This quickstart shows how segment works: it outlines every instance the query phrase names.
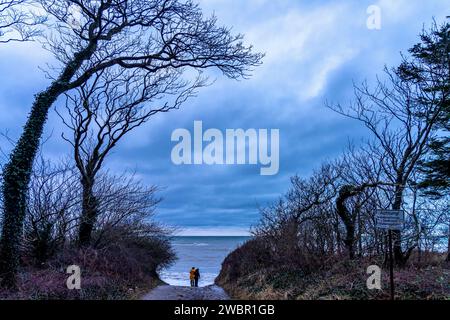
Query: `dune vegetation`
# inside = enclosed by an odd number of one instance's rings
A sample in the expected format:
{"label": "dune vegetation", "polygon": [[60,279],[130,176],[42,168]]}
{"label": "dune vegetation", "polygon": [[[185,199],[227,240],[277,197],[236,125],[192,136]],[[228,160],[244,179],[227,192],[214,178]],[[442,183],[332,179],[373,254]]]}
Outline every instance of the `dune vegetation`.
{"label": "dune vegetation", "polygon": [[[350,105],[328,104],[329,108],[364,125],[371,136],[358,146],[351,145],[339,158],[322,164],[308,177],[292,176],[290,189],[276,202],[261,209],[261,219],[253,230],[254,238],[230,254],[223,263],[221,273],[215,282],[224,287],[232,297],[250,299],[389,299],[389,232],[392,232],[393,258],[395,269],[396,297],[402,299],[450,299],[450,232],[449,197],[450,165],[449,158],[450,23],[423,31],[419,42],[410,49],[399,66],[386,69],[373,86],[366,82],[355,86],[355,99]],[[404,221],[401,228],[389,231],[379,228],[376,215],[379,209],[389,209],[404,213]],[[378,266],[382,271],[380,289],[368,289],[366,282],[370,275],[367,271],[368,266]]]}

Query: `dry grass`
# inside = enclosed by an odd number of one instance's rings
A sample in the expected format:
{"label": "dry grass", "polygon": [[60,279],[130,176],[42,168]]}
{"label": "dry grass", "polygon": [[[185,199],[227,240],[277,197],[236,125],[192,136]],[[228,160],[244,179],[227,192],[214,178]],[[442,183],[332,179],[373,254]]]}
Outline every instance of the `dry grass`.
{"label": "dry grass", "polygon": [[[150,252],[127,248],[111,250],[98,250],[89,248],[84,250],[68,249],[39,267],[32,265],[23,266],[19,274],[17,288],[13,290],[0,289],[0,299],[29,300],[113,300],[138,299],[144,294],[161,283],[151,262],[158,264],[158,261],[153,260]],[[68,265],[79,265],[81,270],[81,290],[68,290],[66,283],[67,279],[70,275],[65,272]]]}
{"label": "dry grass", "polygon": [[[237,256],[233,256],[224,262],[221,274],[216,281],[235,299],[280,300],[368,300],[375,299],[380,300],[389,299],[389,272],[384,268],[382,272],[382,290],[368,290],[366,284],[368,276],[366,272],[368,266],[374,264],[382,266],[383,262],[376,259],[363,258],[350,261],[343,257],[336,257],[322,267],[312,272],[290,266],[284,266],[272,267],[262,266],[241,270],[239,274],[228,275],[233,265],[245,260],[242,249]],[[429,253],[421,256],[419,261],[417,255],[413,255],[408,265],[404,268],[395,270],[396,298],[403,300],[427,300],[431,299],[450,300],[450,263],[445,262],[445,255],[433,254]]]}

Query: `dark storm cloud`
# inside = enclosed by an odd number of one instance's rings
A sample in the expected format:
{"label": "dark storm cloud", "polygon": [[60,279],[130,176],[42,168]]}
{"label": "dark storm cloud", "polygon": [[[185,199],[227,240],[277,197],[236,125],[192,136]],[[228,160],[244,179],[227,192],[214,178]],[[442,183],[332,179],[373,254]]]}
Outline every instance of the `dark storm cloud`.
{"label": "dark storm cloud", "polygon": [[[289,188],[289,177],[295,174],[306,176],[323,161],[338,156],[350,140],[359,141],[367,132],[357,123],[343,118],[324,107],[325,100],[344,103],[351,98],[352,83],[374,78],[386,64],[395,65],[400,59],[399,53],[415,43],[423,23],[429,24],[433,16],[439,20],[447,8],[446,1],[319,1],[314,2],[253,0],[205,0],[200,2],[207,14],[214,10],[221,23],[233,26],[233,31],[245,33],[248,41],[267,54],[263,65],[255,71],[252,79],[239,82],[228,80],[216,74],[217,80],[212,86],[201,90],[197,97],[190,100],[178,111],[159,115],[124,139],[107,162],[108,168],[114,172],[131,171],[145,183],[161,186],[160,194],[164,199],[159,208],[158,218],[166,224],[184,227],[191,233],[201,234],[205,232],[234,234],[243,232],[258,219],[257,205],[264,205],[276,199]],[[224,131],[228,128],[272,128],[280,130],[280,171],[276,176],[259,176],[260,166],[175,166],[170,159],[171,149],[176,144],[170,141],[172,130],[184,127],[192,132],[195,119],[203,121],[204,130],[214,128]],[[35,45],[22,44],[9,48],[0,48],[0,126],[15,138],[19,135],[32,101],[33,95],[49,83],[37,66],[43,66],[52,59]],[[46,135],[52,137],[45,146],[45,153],[55,160],[71,150],[59,137],[63,128],[60,120],[53,111],[46,128]],[[366,28],[367,7],[372,4],[379,5],[382,16],[382,30],[372,31]],[[8,143],[2,139],[1,147],[8,149]]]}

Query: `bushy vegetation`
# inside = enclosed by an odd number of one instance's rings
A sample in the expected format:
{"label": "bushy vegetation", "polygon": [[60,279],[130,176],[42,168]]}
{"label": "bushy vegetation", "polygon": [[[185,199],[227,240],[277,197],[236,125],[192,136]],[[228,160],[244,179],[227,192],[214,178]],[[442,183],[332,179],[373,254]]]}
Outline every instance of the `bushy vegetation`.
{"label": "bushy vegetation", "polygon": [[[157,188],[144,186],[130,175],[116,176],[102,174],[97,181],[95,194],[99,202],[100,213],[95,225],[92,241],[89,246],[78,247],[78,233],[81,210],[82,194],[77,172],[69,163],[53,164],[40,157],[34,167],[27,203],[26,221],[20,248],[20,265],[16,289],[0,289],[0,298],[13,299],[124,299],[135,298],[160,283],[157,272],[162,268],[169,266],[176,258],[170,244],[170,230],[164,228],[153,221],[153,214],[160,199],[156,197]],[[70,274],[66,274],[67,266],[78,265],[81,271],[81,290],[68,290],[66,283]]]}
{"label": "bushy vegetation", "polygon": [[[325,299],[329,300],[370,299],[389,299],[389,273],[384,257],[360,257],[350,260],[344,255],[325,255],[321,261],[317,259],[309,260],[296,259],[295,254],[304,257],[302,250],[290,251],[290,255],[281,256],[273,247],[271,242],[261,237],[255,237],[233,252],[223,261],[221,273],[216,280],[217,284],[221,286],[235,299],[280,300],[288,299],[293,300],[310,300]],[[404,267],[395,269],[396,299],[439,299],[446,300],[450,299],[450,263],[445,261],[445,254],[414,252]],[[382,269],[382,290],[369,290],[365,284],[369,275],[366,272],[369,265],[379,265]],[[301,261],[298,265],[293,260]]]}
{"label": "bushy vegetation", "polygon": [[[186,100],[195,95],[196,91],[209,83],[203,70],[214,68],[230,79],[241,79],[249,76],[253,67],[260,65],[263,54],[254,52],[251,46],[245,45],[241,34],[233,35],[230,29],[219,25],[215,16],[205,17],[199,5],[189,0],[86,1],[12,0],[0,2],[0,44],[39,40],[45,49],[53,54],[52,67],[45,73],[50,82],[42,92],[36,94],[22,132],[2,168],[2,209],[3,223],[0,240],[0,262],[1,286],[15,288],[20,255],[20,245],[28,208],[27,198],[35,159],[38,153],[45,125],[52,106],[65,97],[67,110],[66,114],[60,114],[64,123],[70,130],[71,137],[62,137],[73,146],[73,164],[77,167],[82,190],[81,212],[78,216],[78,248],[84,248],[94,244],[94,230],[102,212],[100,199],[95,190],[105,159],[124,136],[156,115],[180,108]],[[32,227],[41,235],[40,242],[53,232],[51,225],[45,222]],[[49,252],[41,243],[34,243],[37,255],[40,251]],[[58,243],[47,243],[52,246]]]}

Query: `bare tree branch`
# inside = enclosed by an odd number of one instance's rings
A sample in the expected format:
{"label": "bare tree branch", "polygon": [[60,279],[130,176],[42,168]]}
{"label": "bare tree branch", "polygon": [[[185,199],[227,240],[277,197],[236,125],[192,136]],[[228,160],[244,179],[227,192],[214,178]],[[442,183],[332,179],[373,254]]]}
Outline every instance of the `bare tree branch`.
{"label": "bare tree branch", "polygon": [[39,14],[37,3],[33,0],[0,0],[0,43],[17,42],[22,42],[32,40],[42,34],[42,24],[46,23],[47,18],[43,15]]}

